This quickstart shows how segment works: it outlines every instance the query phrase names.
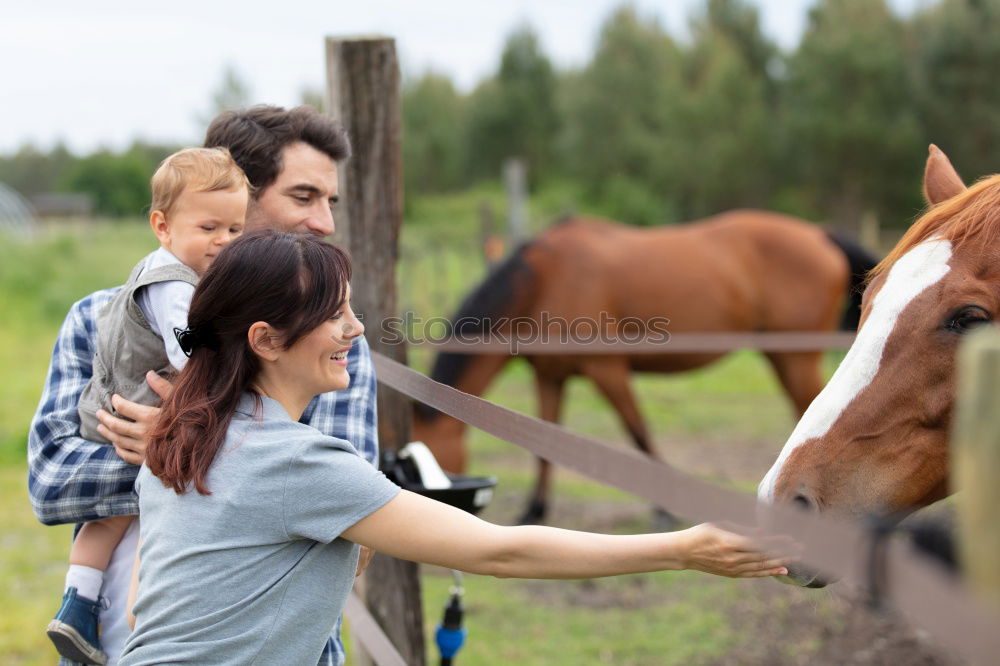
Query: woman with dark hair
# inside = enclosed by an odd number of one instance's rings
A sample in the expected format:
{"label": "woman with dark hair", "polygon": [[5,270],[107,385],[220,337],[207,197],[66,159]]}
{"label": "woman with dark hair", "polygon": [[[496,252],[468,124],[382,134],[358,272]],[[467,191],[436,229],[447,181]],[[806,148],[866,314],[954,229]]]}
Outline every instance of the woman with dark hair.
{"label": "woman with dark hair", "polygon": [[365,462],[348,442],[326,436],[297,420],[314,395],[347,387],[346,353],[363,328],[350,308],[350,264],[342,251],[311,236],[269,231],[240,237],[223,251],[201,281],[192,300],[187,329],[178,335],[190,358],[163,408],[137,482],[142,520],[135,629],[119,663],[123,666],[160,663],[315,663],[351,589],[359,543],[400,558],[501,577],[578,578],[686,568],[729,576],[758,577],[785,574],[786,560],[761,553],[749,540],[708,525],[668,534],[610,536],[533,526],[495,527],[460,510],[400,489]]}

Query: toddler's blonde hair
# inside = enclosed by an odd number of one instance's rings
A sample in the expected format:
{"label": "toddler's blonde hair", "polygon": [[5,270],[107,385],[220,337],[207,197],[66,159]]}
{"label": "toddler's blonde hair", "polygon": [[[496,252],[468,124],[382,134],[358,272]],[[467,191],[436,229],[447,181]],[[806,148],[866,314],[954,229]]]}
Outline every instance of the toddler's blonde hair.
{"label": "toddler's blonde hair", "polygon": [[179,151],[165,158],[151,178],[152,201],[151,206],[152,211],[160,210],[165,216],[169,214],[184,190],[190,188],[195,191],[206,192],[230,190],[245,188],[251,192],[251,187],[243,171],[235,162],[226,148],[188,148]]}

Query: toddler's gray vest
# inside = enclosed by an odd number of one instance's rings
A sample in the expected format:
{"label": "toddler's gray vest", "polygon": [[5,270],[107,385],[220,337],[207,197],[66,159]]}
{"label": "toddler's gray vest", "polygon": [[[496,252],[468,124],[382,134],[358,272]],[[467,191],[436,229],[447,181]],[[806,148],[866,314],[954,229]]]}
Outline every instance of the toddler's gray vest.
{"label": "toddler's gray vest", "polygon": [[[100,408],[117,415],[111,404],[111,395],[116,394],[134,402],[157,406],[161,400],[144,379],[150,369],[162,375],[175,371],[167,356],[163,339],[152,330],[136,299],[137,291],[152,284],[177,280],[197,285],[199,278],[193,269],[179,262],[143,271],[152,254],[136,264],[127,282],[108,305],[99,313],[97,324],[97,347],[93,363],[93,374],[81,397],[78,408],[81,421],[81,436],[90,441],[109,443],[97,430],[96,411]],[[172,331],[163,331],[163,335],[174,335]]]}

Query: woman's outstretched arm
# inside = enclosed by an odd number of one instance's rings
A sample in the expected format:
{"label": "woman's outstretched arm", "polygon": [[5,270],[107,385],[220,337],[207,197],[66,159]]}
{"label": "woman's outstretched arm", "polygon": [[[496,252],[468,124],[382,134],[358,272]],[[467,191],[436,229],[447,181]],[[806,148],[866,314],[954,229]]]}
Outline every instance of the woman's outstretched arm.
{"label": "woman's outstretched arm", "polygon": [[597,534],[537,526],[498,526],[481,520],[461,510],[407,491],[402,491],[385,505],[345,531],[342,537],[395,557],[499,577],[542,578],[585,578],[663,570],[693,569],[730,577],[760,577],[786,574],[788,559],[763,553],[749,539],[706,524],[677,532],[625,536]]}

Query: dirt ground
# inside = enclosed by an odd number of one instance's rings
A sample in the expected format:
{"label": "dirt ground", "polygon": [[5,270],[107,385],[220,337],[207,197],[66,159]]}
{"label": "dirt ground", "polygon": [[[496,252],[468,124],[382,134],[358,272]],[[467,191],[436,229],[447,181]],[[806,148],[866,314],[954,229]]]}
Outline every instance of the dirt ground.
{"label": "dirt ground", "polygon": [[[710,664],[825,665],[857,664],[895,666],[957,666],[962,663],[929,636],[912,628],[905,620],[890,613],[873,613],[857,595],[842,589],[807,590],[770,582],[738,581],[748,589],[723,610],[737,634],[748,637],[725,655]],[[774,459],[773,443],[749,441],[732,442],[661,440],[657,443],[666,460],[689,473],[744,484],[761,479]],[[558,588],[538,586],[528,580],[523,582],[538,603],[559,606],[636,609],[652,603],[670,603],[660,594],[644,589],[641,579],[631,586],[611,585],[598,580]],[[625,525],[641,530],[650,510],[641,503],[603,502],[597,500],[575,501],[556,497],[549,523],[560,527],[598,531],[613,531]],[[522,508],[523,497],[502,490],[502,483],[486,518],[508,523]]]}

